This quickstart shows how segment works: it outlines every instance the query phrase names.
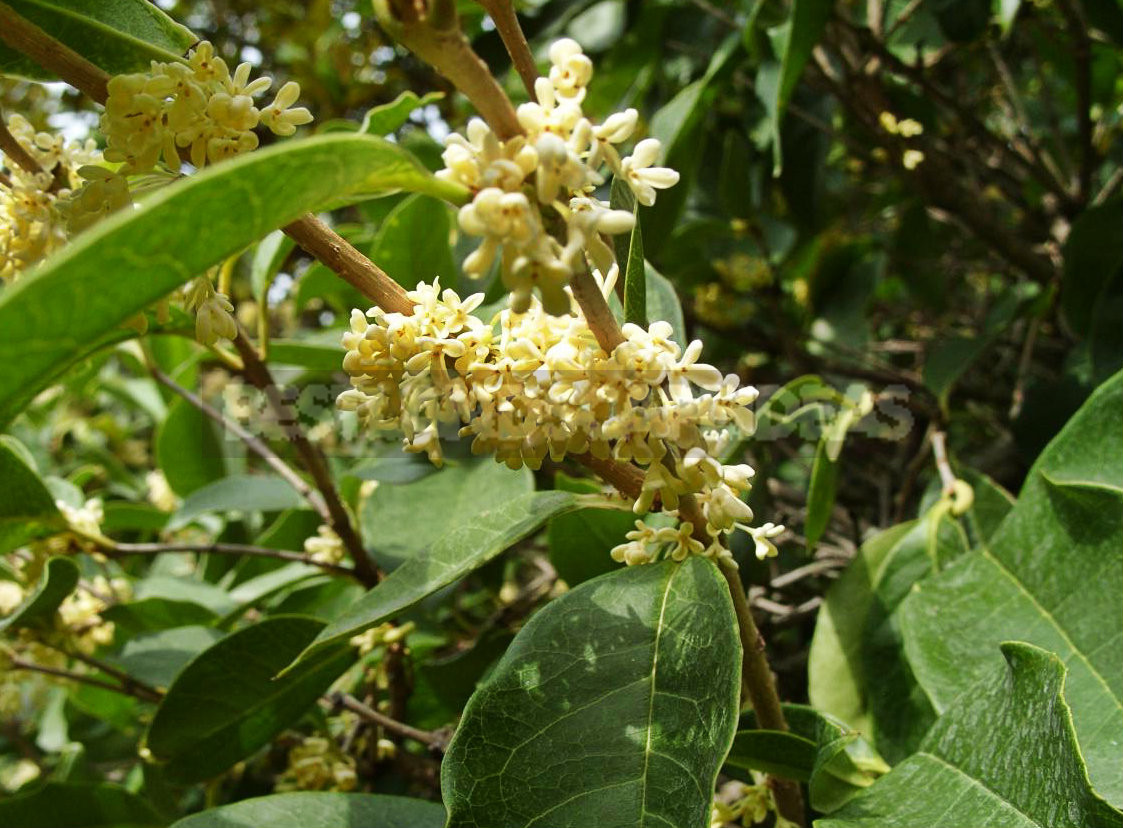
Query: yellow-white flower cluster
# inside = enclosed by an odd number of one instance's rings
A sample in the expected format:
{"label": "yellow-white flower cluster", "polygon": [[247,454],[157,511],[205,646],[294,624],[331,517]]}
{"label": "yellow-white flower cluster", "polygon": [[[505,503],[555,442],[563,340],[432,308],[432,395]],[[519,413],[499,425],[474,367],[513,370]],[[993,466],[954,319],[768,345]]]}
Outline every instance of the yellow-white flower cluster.
{"label": "yellow-white flower cluster", "polygon": [[338,564],[342,562],[345,556],[345,552],[342,541],[336,533],[328,525],[320,525],[317,530],[317,535],[306,539],[303,548],[313,562],[326,564]]}
{"label": "yellow-white flower cluster", "polygon": [[102,576],[96,576],[89,588],[81,588],[66,598],[58,608],[57,634],[63,638],[67,646],[87,655],[92,654],[98,647],[113,644],[115,625],[101,617],[101,613],[109,607],[108,598],[125,600],[131,595],[131,588],[126,580],[117,578],[110,580]]}
{"label": "yellow-white flower cluster", "polygon": [[260,125],[283,137],[294,133],[296,126],[311,122],[312,114],[304,107],[293,107],[300,95],[299,85],[292,81],[282,85],[272,103],[259,110],[254,99],[272,87],[272,78],[250,79],[251,65],[243,62],[232,72],[209,42],[202,42],[188,54],[186,62],[152,62],[149,72],[113,76],[108,85],[109,95],[100,124],[107,140],[106,160],[122,163],[120,172],[130,174],[152,171],[161,160],[168,169],[176,173],[181,167],[180,151],[185,151],[194,166],[201,167],[257,148],[258,136],[252,131]]}
{"label": "yellow-white flower cluster", "polygon": [[[38,172],[29,171],[11,158],[0,155],[4,178],[0,183],[0,278],[12,282],[20,272],[60,247],[67,240],[68,232],[88,225],[98,216],[88,214],[84,197],[83,177],[103,168],[91,166],[101,159],[93,141],[66,143],[61,136],[36,131],[26,119],[19,115],[12,115],[7,124],[9,132],[39,168]],[[112,210],[120,206],[119,198],[112,201]]]}
{"label": "yellow-white flower cluster", "polygon": [[278,779],[275,789],[279,792],[290,791],[335,791],[344,792],[353,790],[357,783],[354,758],[343,753],[329,738],[317,737],[306,737],[301,743],[290,750],[288,768]]}
{"label": "yellow-white flower cluster", "polygon": [[657,321],[645,329],[630,323],[622,328],[626,340],[607,355],[566,292],[571,316],[551,316],[536,299],[525,314],[504,309],[491,324],[471,315],[483,300],[479,293],[464,300],[436,284],[421,284],[408,294],[414,305],[412,314],[352,311],[351,330],[344,335],[345,366],[354,387],[340,395],[339,407],[356,412],[361,422],[377,429],[402,431],[406,451],[426,453],[434,464],[442,464],[441,428],[459,424],[459,436],[472,439],[472,452],[492,455],[512,468],[539,468],[547,456],[558,462],[568,454],[588,453],[646,467],[642,490],[633,507],[637,514],[647,513],[657,502],[662,511],[676,513],[682,495],[696,496],[711,544],[695,541],[689,521],[675,530],[656,530],[642,525],[613,556],[630,564],[653,560],[666,544],[677,559],[693,553],[729,559],[718,539],[738,527],[750,531],[767,553],[775,527],[748,528],[753,513],[742,499],[755,472],[748,465],[723,465],[718,460],[732,425],[747,434],[753,430],[755,390],[699,361],[702,343],[694,340],[684,351],[673,341],[671,325]]}
{"label": "yellow-white flower cluster", "polygon": [[[595,188],[604,183],[603,167],[628,184],[640,204],[653,205],[657,190],[673,186],[680,178],[675,170],[654,166],[662,148],[656,139],[640,140],[630,156],[622,157],[618,146],[633,136],[639,115],[633,108],[613,115],[595,127],[581,110],[593,69],[592,63],[573,39],[562,39],[551,45],[549,55],[552,66],[547,77],[537,78],[534,101],[518,106],[517,118],[525,133],[502,142],[481,119],[471,120],[464,136],[455,133],[447,138],[440,178],[462,184],[473,192],[473,201],[459,211],[459,225],[464,232],[484,239],[464,263],[465,272],[477,277],[486,273],[499,256],[502,278],[511,295],[512,310],[526,311],[536,290],[547,313],[557,316],[569,312],[569,299],[563,290],[576,270],[587,266],[586,258],[605,277],[614,262],[613,251],[599,235],[628,232],[635,224],[631,212],[610,209],[608,204],[593,197]],[[558,226],[564,227],[565,238],[556,236]]]}

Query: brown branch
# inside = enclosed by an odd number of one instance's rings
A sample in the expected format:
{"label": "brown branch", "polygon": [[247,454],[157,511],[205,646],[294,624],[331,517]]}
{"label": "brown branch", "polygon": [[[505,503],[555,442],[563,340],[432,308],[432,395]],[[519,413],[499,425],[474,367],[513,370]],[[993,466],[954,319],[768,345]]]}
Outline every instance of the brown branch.
{"label": "brown branch", "polygon": [[412,0],[375,0],[374,9],[379,21],[388,32],[417,56],[431,65],[465,95],[501,140],[507,140],[523,133],[512,103],[484,62],[474,51],[461,29],[453,0],[433,0],[424,11]]}
{"label": "brown branch", "polygon": [[253,385],[263,392],[287,438],[292,444],[305,469],[311,476],[324,501],[327,512],[327,523],[341,539],[353,562],[355,575],[364,585],[371,587],[378,583],[380,576],[367,554],[337,491],[324,455],[306,436],[300,426],[298,416],[284,399],[268,368],[241,328],[233,343],[244,361],[243,376]]}
{"label": "brown branch", "polygon": [[517,17],[512,0],[477,0],[491,18],[512,60],[514,66],[531,98],[535,98],[535,83],[539,74],[527,41]]}
{"label": "brown branch", "polygon": [[346,566],[316,561],[309,555],[296,552],[249,545],[222,543],[115,543],[101,548],[108,557],[129,556],[151,556],[168,553],[192,552],[206,554],[218,554],[245,557],[260,557],[301,563],[331,572],[353,578],[357,577],[354,570]]}
{"label": "brown branch", "polygon": [[333,693],[329,698],[334,705],[352,711],[364,719],[396,735],[416,741],[439,753],[444,753],[448,744],[448,734],[440,731],[424,731],[398,721],[375,710],[350,694],[342,693]]}
{"label": "brown branch", "polygon": [[309,214],[283,228],[284,232],[306,251],[354,287],[365,296],[387,312],[412,313],[413,305],[403,288],[369,259],[319,219]]}
{"label": "brown branch", "polygon": [[82,674],[37,664],[13,655],[7,659],[9,669],[34,672],[114,692],[147,701],[153,701],[148,698],[143,698],[136,693],[118,684]]}
{"label": "brown branch", "polygon": [[0,2],[0,39],[10,47],[29,57],[43,68],[54,73],[99,103],[104,103],[108,95],[107,86],[110,76],[97,66],[49,35],[40,28],[17,13],[7,4]]}
{"label": "brown branch", "polygon": [[611,354],[618,345],[625,341],[620,328],[590,270],[586,267],[579,267],[572,279],[570,286],[591,330],[606,354]]}
{"label": "brown branch", "polygon": [[149,362],[148,368],[156,381],[184,399],[206,416],[237,437],[254,453],[287,482],[307,501],[326,523],[330,521],[330,515],[322,496],[286,463],[263,441],[251,434],[235,421],[230,419],[204,401],[197,395],[177,383],[156,366],[154,362]]}
{"label": "brown branch", "polygon": [[[18,141],[8,129],[1,109],[0,111],[0,151],[19,167],[33,175],[42,174],[46,172],[35,159]],[[7,186],[12,187],[11,181],[5,177]],[[0,18],[4,7],[0,3]]]}
{"label": "brown branch", "polygon": [[130,694],[144,700],[158,703],[165,695],[162,691],[146,683],[111,665],[105,663],[100,660],[77,651],[60,650],[64,655],[81,662],[119,681],[124,689]]}

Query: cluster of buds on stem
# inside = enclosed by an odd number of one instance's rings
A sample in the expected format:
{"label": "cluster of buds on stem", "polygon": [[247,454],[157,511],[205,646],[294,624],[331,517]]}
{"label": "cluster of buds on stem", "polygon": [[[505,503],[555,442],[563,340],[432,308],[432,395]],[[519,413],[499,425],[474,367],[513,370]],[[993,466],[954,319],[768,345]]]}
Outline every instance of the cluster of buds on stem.
{"label": "cluster of buds on stem", "polygon": [[534,101],[520,105],[516,115],[524,133],[503,141],[480,118],[471,120],[464,135],[454,134],[447,139],[440,178],[462,184],[473,192],[473,201],[459,211],[459,225],[464,232],[484,239],[464,263],[465,272],[476,277],[486,274],[498,258],[503,282],[511,293],[511,309],[526,312],[536,291],[547,314],[568,314],[570,304],[564,290],[575,271],[591,265],[605,277],[615,261],[612,249],[600,235],[628,232],[635,225],[631,212],[613,209],[595,197],[595,189],[604,183],[604,167],[629,186],[640,204],[653,205],[657,190],[675,185],[680,175],[671,169],[654,166],[661,149],[657,139],[640,140],[630,156],[622,156],[619,147],[633,136],[639,117],[634,108],[612,115],[602,124],[594,127],[581,108],[594,67],[576,41],[565,39],[554,42],[548,51],[552,65],[548,76],[536,79]]}
{"label": "cluster of buds on stem", "polygon": [[637,463],[646,469],[642,489],[632,508],[641,515],[655,508],[676,515],[682,496],[696,496],[712,542],[707,545],[693,539],[691,523],[681,524],[673,539],[642,525],[616,557],[630,564],[654,560],[665,544],[678,559],[693,553],[729,560],[719,538],[737,528],[748,530],[769,555],[776,527],[748,528],[753,513],[742,499],[755,472],[746,464],[724,465],[718,461],[732,428],[745,435],[753,431],[755,390],[699,361],[702,343],[694,341],[684,351],[673,339],[671,325],[658,321],[645,328],[631,324],[623,326],[624,342],[606,354],[566,289],[568,316],[553,316],[535,299],[524,314],[507,308],[487,323],[473,315],[483,299],[480,293],[463,300],[453,291],[422,283],[408,294],[414,305],[412,314],[352,311],[351,331],[344,335],[345,366],[354,387],[340,395],[339,406],[356,412],[361,422],[375,429],[401,431],[406,451],[426,453],[434,464],[442,464],[442,432],[459,425],[459,436],[472,439],[472,453],[489,454],[512,468],[539,468],[547,456],[558,462],[568,455],[589,453],[598,458]]}

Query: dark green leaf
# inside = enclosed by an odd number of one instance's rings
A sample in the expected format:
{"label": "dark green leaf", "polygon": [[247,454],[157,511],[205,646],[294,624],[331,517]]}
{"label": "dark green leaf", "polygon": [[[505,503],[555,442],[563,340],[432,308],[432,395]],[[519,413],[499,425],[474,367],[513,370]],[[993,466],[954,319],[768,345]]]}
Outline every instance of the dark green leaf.
{"label": "dark green leaf", "polygon": [[1067,323],[1076,334],[1084,334],[1091,329],[1095,308],[1104,291],[1123,266],[1123,235],[1118,231],[1123,224],[1123,198],[1116,199],[1083,212],[1074,222],[1064,245],[1064,280],[1062,284],[1061,305]]}
{"label": "dark green leaf", "polygon": [[173,528],[183,527],[198,516],[212,512],[226,513],[231,512],[278,511],[301,506],[304,502],[302,498],[289,483],[280,478],[260,475],[230,475],[193,491],[184,501],[168,523]]}
{"label": "dark green leaf", "polygon": [[429,595],[485,564],[515,543],[529,535],[550,519],[576,506],[576,498],[567,492],[549,491],[523,495],[476,511],[452,527],[435,542],[427,552],[410,558],[320,633],[316,640],[300,657],[299,663],[409,609]]}
{"label": "dark green leaf", "polygon": [[7,435],[0,435],[0,523],[33,521],[54,522],[61,519],[54,497],[29,462],[26,449],[13,438]]}
{"label": "dark green leaf", "polygon": [[828,442],[825,436],[818,443],[811,472],[807,505],[807,518],[804,530],[809,548],[814,548],[828,525],[834,507],[839,468],[837,460],[833,460],[828,454]]}
{"label": "dark green leaf", "polygon": [[264,298],[271,282],[295,247],[295,242],[281,231],[277,230],[269,234],[256,246],[251,263],[250,278],[253,296],[259,301]]}
{"label": "dark green leaf", "polygon": [[135,637],[127,643],[114,661],[129,675],[152,686],[167,687],[186,664],[222,637],[223,633],[211,627],[199,626],[183,626]]}
{"label": "dark green leaf", "polygon": [[529,826],[643,826],[708,827],[715,779],[736,727],[740,680],[740,645],[728,587],[713,562],[695,556],[681,564],[667,562],[627,568],[589,581],[548,604],[525,625],[493,673],[469,702],[442,766],[442,793],[449,811],[449,828],[525,828]]}
{"label": "dark green leaf", "polygon": [[757,73],[757,92],[769,113],[774,157],[774,174],[779,174],[782,168],[780,128],[788,104],[814,48],[822,34],[834,5],[833,0],[793,0],[790,19],[774,30],[773,41],[779,63],[770,62],[763,65]]}
{"label": "dark green leaf", "polygon": [[1123,737],[1123,633],[1123,570],[1119,566],[1119,551],[1123,546],[1123,447],[1123,375],[1117,375],[1094,394],[1037,460],[1012,511],[992,538],[933,579],[923,582],[901,609],[907,654],[915,675],[938,711],[950,707],[966,682],[986,674],[996,662],[995,649],[1002,640],[1017,638],[1056,652],[1068,668],[1066,692],[1081,747],[1094,787],[1114,804],[1123,804],[1123,765],[1117,761]]}
{"label": "dark green leaf", "polygon": [[163,471],[169,485],[177,495],[186,496],[207,484],[220,479],[226,474],[225,452],[213,421],[186,400],[179,397],[171,405],[166,418],[158,427],[155,440],[156,465]]}
{"label": "dark green leaf", "polygon": [[127,639],[138,635],[157,632],[177,627],[194,626],[208,626],[217,621],[217,614],[205,607],[193,602],[154,597],[130,602],[117,603],[100,613],[103,618],[115,624],[117,634]]}
{"label": "dark green leaf", "polygon": [[147,803],[118,785],[103,784],[48,782],[34,790],[0,801],[0,825],[16,828],[154,828],[165,823]]}
{"label": "dark green leaf", "polygon": [[[635,516],[631,512],[611,509],[584,508],[552,519],[548,528],[551,561],[561,578],[573,587],[591,578],[619,568],[610,556],[610,549],[626,541],[625,534],[634,528]],[[563,491],[591,494],[600,492],[600,486],[590,480],[569,478],[560,472],[555,478],[555,486]]]}
{"label": "dark green leaf", "polygon": [[624,287],[624,320],[647,327],[646,294],[646,273],[642,232],[637,204],[630,188],[618,178],[614,178],[611,186],[610,205],[612,209],[632,212],[636,223],[629,234],[617,234],[612,237],[617,262]]}
{"label": "dark green leaf", "polygon": [[[141,210],[123,211],[96,225],[0,295],[0,349],[18,351],[22,358],[0,362],[0,426],[8,422],[56,373],[88,353],[88,344],[204,269],[245,248],[251,242],[308,211],[392,189],[418,190],[459,202],[466,194],[461,188],[438,181],[401,148],[375,137],[356,135],[329,135],[304,140],[286,142],[237,158],[170,185],[146,199]],[[68,332],[63,339],[53,334],[58,329]],[[59,295],[69,297],[66,303],[56,301]]]}
{"label": "dark green leaf", "polygon": [[[151,61],[176,62],[198,39],[194,34],[168,17],[155,5],[144,0],[8,0],[8,4],[18,13],[110,74],[117,74],[148,70]],[[54,75],[45,71],[31,60],[0,43],[0,73],[38,79],[53,79]]]}
{"label": "dark green leaf", "polygon": [[415,194],[401,202],[384,220],[370,249],[370,258],[395,280],[408,289],[412,289],[421,281],[431,283],[439,277],[443,288],[457,289],[459,285],[459,272],[454,261],[450,244],[451,219],[448,204],[436,199]]}
{"label": "dark green leaf", "polygon": [[171,828],[443,828],[445,816],[444,808],[437,803],[394,796],[354,793],[298,792],[259,797],[208,810],[177,821]]}
{"label": "dark green leaf", "polygon": [[25,599],[23,603],[8,616],[0,620],[0,631],[13,630],[45,624],[51,619],[59,606],[76,587],[79,579],[79,568],[70,558],[55,557],[48,560],[38,584]]}
{"label": "dark green leaf", "polygon": [[964,691],[934,725],[917,752],[829,818],[816,822],[817,828],[962,828],[966,826],[1016,826],[1020,828],[1116,828],[1123,825],[1123,817],[1093,793],[1076,742],[1070,711],[1062,693],[1065,679],[1064,665],[1055,655],[1023,643],[1008,642],[1001,647],[1006,662],[991,669],[974,685],[964,685]]}
{"label": "dark green leaf", "polygon": [[[533,492],[533,477],[528,468],[514,471],[490,458],[478,458],[444,467],[417,480],[400,485],[380,485],[363,503],[361,515],[363,535],[371,545],[373,558],[384,569],[393,570],[403,562],[429,550],[443,534],[495,504],[515,499]],[[415,520],[418,504],[440,504],[440,509],[428,514],[425,521]],[[411,460],[393,461],[389,465],[413,464]]]}
{"label": "dark green leaf", "polygon": [[280,678],[275,678],[323,628],[321,621],[294,616],[282,616],[267,619],[228,635],[194,659],[178,675],[158,709],[144,741],[155,761],[162,762],[169,778],[185,782],[200,781],[216,775],[255,752],[306,713],[320,695],[355,659],[350,648],[327,648],[320,658],[306,660]]}

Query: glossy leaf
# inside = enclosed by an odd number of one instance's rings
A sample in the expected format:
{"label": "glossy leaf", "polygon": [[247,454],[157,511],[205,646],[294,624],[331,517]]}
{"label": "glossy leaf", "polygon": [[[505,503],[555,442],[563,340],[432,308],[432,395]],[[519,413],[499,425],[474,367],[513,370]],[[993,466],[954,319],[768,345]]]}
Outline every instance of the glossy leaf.
{"label": "glossy leaf", "polygon": [[154,828],[165,824],[149,804],[136,795],[117,785],[70,782],[65,783],[50,781],[32,790],[0,801],[0,825],[16,828]]}
{"label": "glossy leaf", "polygon": [[491,675],[468,703],[442,766],[442,793],[449,812],[448,828],[557,828],[595,825],[605,828],[664,825],[679,828],[708,828],[715,778],[736,728],[740,679],[740,648],[733,608],[724,579],[711,561],[696,557],[679,564],[670,561],[624,569],[591,580],[551,602],[528,621]]}
{"label": "glossy leaf", "polygon": [[1123,825],[1123,817],[1093,793],[1076,744],[1070,711],[1064,696],[1065,668],[1054,654],[1017,641],[1001,645],[1005,664],[993,665],[977,683],[968,686],[930,730],[919,750],[835,814],[816,823],[819,828],[961,828],[967,825],[1020,828],[1116,828]]}
{"label": "glossy leaf", "polygon": [[154,760],[163,764],[168,778],[184,782],[200,781],[215,776],[268,743],[274,736],[303,716],[326,689],[355,659],[350,648],[327,648],[320,658],[307,660],[281,678],[275,678],[322,629],[322,622],[297,616],[276,616],[240,630],[222,639],[191,661],[177,676],[157,710],[144,741]]}
{"label": "glossy leaf", "polygon": [[51,619],[59,606],[76,588],[79,578],[79,570],[77,564],[69,558],[55,557],[48,560],[37,585],[26,597],[22,604],[6,617],[0,620],[0,631],[13,630],[45,624]]}
{"label": "glossy leaf", "polygon": [[1123,222],[1123,198],[1117,198],[1092,208],[1081,214],[1073,224],[1064,246],[1064,279],[1062,288],[1061,305],[1066,321],[1075,333],[1084,334],[1091,329],[1095,308],[1105,290],[1123,267],[1123,236],[1118,231]]}
{"label": "glossy leaf", "polygon": [[374,626],[407,610],[428,596],[483,565],[536,530],[548,520],[576,506],[576,497],[566,492],[548,491],[528,494],[477,511],[452,527],[435,542],[427,552],[408,559],[384,580],[325,628],[301,656],[299,664]]}
{"label": "glossy leaf", "polygon": [[1123,616],[1123,572],[1118,565],[1123,539],[1123,439],[1123,375],[1117,375],[1094,394],[1037,460],[1014,508],[993,537],[935,578],[922,583],[902,608],[904,640],[913,671],[938,711],[950,706],[966,682],[991,670],[996,660],[995,649],[1002,640],[1017,638],[1058,653],[1068,670],[1065,692],[1093,784],[1112,804],[1123,805],[1123,766],[1118,761],[1123,733],[1123,630],[1117,620]]}
{"label": "glossy leaf", "polygon": [[[94,226],[0,295],[0,350],[18,349],[21,359],[0,362],[0,426],[8,422],[58,372],[89,353],[89,344],[200,272],[306,212],[389,190],[404,189],[425,192],[456,201],[465,195],[459,187],[439,182],[403,149],[381,139],[358,135],[329,135],[287,142],[228,161],[172,184],[147,199],[141,209],[123,211]],[[60,294],[70,298],[58,303]]]}
{"label": "glossy leaf", "polygon": [[828,526],[835,501],[839,467],[837,460],[829,457],[827,439],[820,440],[817,446],[811,471],[807,503],[807,518],[804,530],[808,546],[813,549]]}
{"label": "glossy leaf", "polygon": [[116,635],[128,638],[138,635],[157,632],[172,628],[190,626],[209,626],[219,619],[217,614],[203,606],[193,602],[154,597],[136,601],[117,603],[103,611],[100,616],[114,623]]}
{"label": "glossy leaf", "polygon": [[252,293],[259,302],[266,296],[270,284],[295,247],[295,242],[281,230],[275,230],[263,238],[255,248],[250,267],[250,278]]}
{"label": "glossy leaf", "polygon": [[182,527],[198,516],[212,512],[279,511],[304,505],[304,500],[288,482],[278,477],[259,475],[229,475],[194,491],[186,498],[170,520],[170,525],[174,528]]}
{"label": "glossy leaf", "polygon": [[[110,74],[148,70],[151,61],[174,62],[181,59],[185,53],[198,39],[193,33],[168,17],[154,4],[141,0],[7,0],[7,4],[18,13]],[[11,74],[36,79],[54,79],[52,75],[27,58],[0,42],[0,74]]]}
{"label": "glossy leaf", "polygon": [[[362,530],[376,562],[385,569],[392,570],[405,561],[427,551],[445,533],[495,504],[525,496],[533,491],[533,477],[528,469],[512,470],[490,458],[484,457],[445,466],[416,480],[399,485],[381,485],[364,501],[361,512]],[[384,458],[382,467],[416,469],[416,464],[410,459]],[[439,505],[422,521],[416,520],[418,504]]]}
{"label": "glossy leaf", "polygon": [[437,803],[403,797],[357,793],[298,792],[259,797],[208,810],[177,821],[171,828],[249,828],[258,826],[272,828],[442,828],[446,816],[443,807]]}
{"label": "glossy leaf", "polygon": [[784,711],[790,730],[785,732],[755,729],[756,719],[751,711],[742,716],[740,730],[726,759],[726,766],[756,770],[807,782],[812,807],[826,814],[840,807],[890,769],[858,732],[848,728],[840,721],[805,705],[785,704]]}

